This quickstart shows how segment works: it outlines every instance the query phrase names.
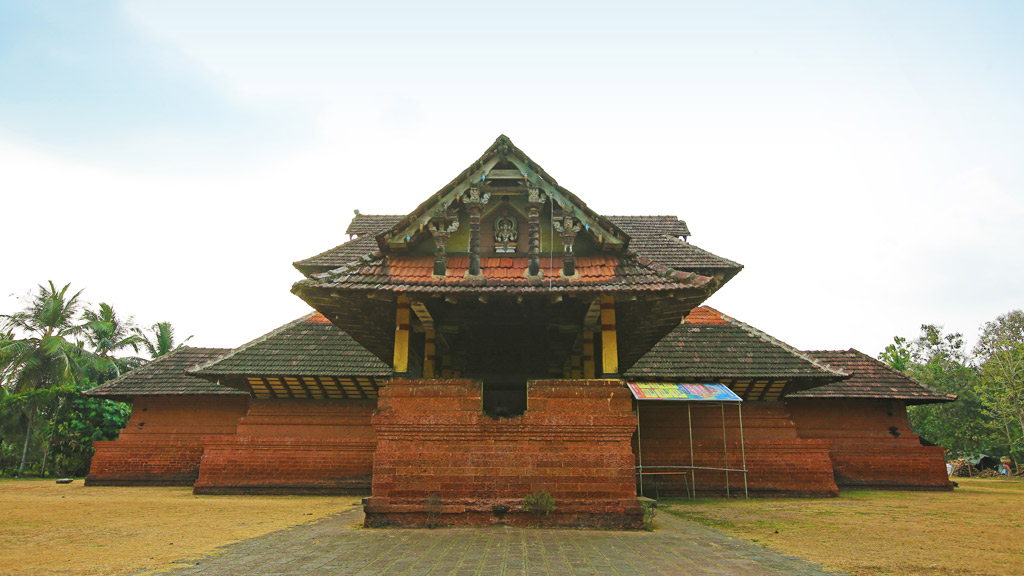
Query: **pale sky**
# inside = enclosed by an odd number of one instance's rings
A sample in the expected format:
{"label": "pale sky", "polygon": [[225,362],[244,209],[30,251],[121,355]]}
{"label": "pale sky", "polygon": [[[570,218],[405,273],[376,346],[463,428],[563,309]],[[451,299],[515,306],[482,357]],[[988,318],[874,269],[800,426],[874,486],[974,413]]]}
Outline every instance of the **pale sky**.
{"label": "pale sky", "polygon": [[5,241],[0,276],[0,313],[19,309],[19,297],[49,280],[83,289],[89,303],[108,302],[143,325],[168,319],[197,346],[236,347],[308,311],[288,289],[301,276],[289,263],[340,244],[352,213],[406,213],[465,169],[502,132],[597,212],[607,214],[672,214],[688,221],[696,245],[746,265],[708,304],[801,349],[859,349],[874,356],[896,335],[915,336],[921,323],[938,323],[973,338],[981,324],[1024,303],[1024,4],[1016,2],[521,2],[509,4],[429,2],[23,1],[0,0],[0,231]]}

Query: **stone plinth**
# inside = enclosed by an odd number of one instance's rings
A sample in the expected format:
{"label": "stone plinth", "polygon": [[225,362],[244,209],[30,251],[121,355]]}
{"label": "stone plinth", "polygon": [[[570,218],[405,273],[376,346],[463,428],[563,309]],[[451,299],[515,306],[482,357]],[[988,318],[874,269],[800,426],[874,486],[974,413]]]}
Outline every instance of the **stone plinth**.
{"label": "stone plinth", "polygon": [[831,442],[830,452],[836,482],[839,486],[933,490],[953,490],[946,472],[943,447],[923,446],[919,438],[911,429],[903,402],[895,400],[851,399],[808,399],[787,400],[800,436],[806,438],[825,439]]}
{"label": "stone plinth", "polygon": [[[687,416],[687,402],[640,402],[640,436],[642,443],[642,461],[645,468],[644,495],[651,497],[686,495],[686,483],[703,495],[726,495],[726,474],[718,471],[700,470],[686,471],[687,475],[655,474],[647,476],[645,472],[667,472],[671,470],[648,467],[677,466],[742,469],[744,452],[741,452],[738,413],[735,404],[727,404],[722,412],[721,405],[693,403]],[[752,495],[809,496],[838,496],[829,453],[831,443],[826,440],[801,438],[785,406],[782,402],[744,402],[742,406],[744,448],[748,473],[747,488]],[[729,473],[728,478],[729,492],[734,496],[743,494],[744,480],[742,473]],[[689,421],[692,421],[693,459],[691,465]]]}
{"label": "stone plinth", "polygon": [[414,380],[394,379],[381,391],[378,413],[372,418],[378,442],[373,465],[373,494],[365,507],[367,526],[482,525],[502,523],[521,526],[536,523],[535,517],[523,511],[523,498],[529,494],[545,490],[554,497],[556,510],[541,520],[541,525],[634,528],[641,527],[641,509],[636,499],[630,439],[636,426],[630,394],[621,380],[566,380],[532,381],[528,385],[526,413],[515,418],[491,418],[482,411],[481,382],[470,380]]}
{"label": "stone plinth", "polygon": [[327,494],[364,493],[369,492],[375,440],[370,418],[376,406],[376,399],[359,400],[253,400],[247,414],[239,421],[236,435],[207,443],[194,490],[196,494]]}
{"label": "stone plinth", "polygon": [[134,399],[130,420],[115,441],[94,441],[95,452],[85,481],[87,485],[166,485],[191,486],[198,477],[201,458],[206,445],[234,434],[239,419],[245,412],[249,398],[234,396],[141,396]]}

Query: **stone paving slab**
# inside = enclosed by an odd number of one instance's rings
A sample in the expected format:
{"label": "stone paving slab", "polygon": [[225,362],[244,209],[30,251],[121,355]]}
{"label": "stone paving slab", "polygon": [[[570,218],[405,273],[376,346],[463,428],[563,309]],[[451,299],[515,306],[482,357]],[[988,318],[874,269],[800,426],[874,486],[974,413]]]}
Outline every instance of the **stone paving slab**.
{"label": "stone paving slab", "polygon": [[654,532],[632,532],[520,528],[366,529],[359,527],[363,513],[357,508],[316,521],[224,546],[209,556],[180,561],[182,565],[158,573],[162,576],[262,576],[393,575],[398,576],[539,575],[726,575],[730,576],[763,575],[817,576],[842,574],[826,571],[814,563],[784,555],[697,524],[661,513]]}

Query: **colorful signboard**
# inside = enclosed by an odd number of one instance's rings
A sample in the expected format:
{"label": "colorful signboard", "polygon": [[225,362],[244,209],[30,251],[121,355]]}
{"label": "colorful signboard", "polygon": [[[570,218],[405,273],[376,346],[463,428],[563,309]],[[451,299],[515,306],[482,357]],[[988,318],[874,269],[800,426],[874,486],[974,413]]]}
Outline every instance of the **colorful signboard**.
{"label": "colorful signboard", "polygon": [[691,384],[677,383],[628,382],[628,386],[636,400],[701,401],[728,402],[740,402],[741,398],[725,385],[712,383]]}

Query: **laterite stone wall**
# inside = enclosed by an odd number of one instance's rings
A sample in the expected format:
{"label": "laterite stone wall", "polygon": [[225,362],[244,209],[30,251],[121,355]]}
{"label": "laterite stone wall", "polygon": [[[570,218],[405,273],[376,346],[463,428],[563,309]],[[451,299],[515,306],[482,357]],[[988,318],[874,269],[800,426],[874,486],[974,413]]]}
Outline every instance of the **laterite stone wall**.
{"label": "laterite stone wall", "polygon": [[[744,452],[740,446],[740,431],[736,405],[726,405],[724,411],[724,444],[723,439],[723,412],[720,405],[692,403],[688,414],[686,402],[640,402],[640,445],[645,469],[643,495],[654,497],[685,495],[687,483],[701,495],[726,495],[726,473],[717,471],[691,470],[680,476],[679,471],[656,467],[686,466],[742,469]],[[753,495],[804,496],[837,496],[838,488],[834,481],[829,451],[832,444],[827,440],[800,438],[784,403],[779,402],[744,402],[742,406],[743,430],[748,490]],[[728,473],[729,494],[743,496],[744,480],[742,473]],[[693,458],[691,463],[689,420],[693,427]],[[637,450],[638,464],[641,453]]]}
{"label": "laterite stone wall", "polygon": [[522,510],[525,495],[545,490],[555,498],[556,510],[551,516],[540,518],[541,524],[556,525],[637,528],[641,526],[641,510],[636,498],[630,440],[636,426],[629,393],[621,380],[558,380],[529,382],[527,412],[515,418],[491,418],[482,411],[480,382],[471,380],[412,380],[394,379],[382,390],[377,413],[373,420],[377,436],[377,448],[374,459],[372,496],[365,507],[367,526],[530,524],[538,521]]}
{"label": "laterite stone wall", "polygon": [[376,399],[352,400],[254,400],[250,404],[248,412],[239,422],[235,436],[220,439],[207,445],[194,490],[195,494],[294,494],[311,493],[322,494],[367,493],[370,489],[374,450],[376,443],[371,417],[376,407]]}
{"label": "laterite stone wall", "polygon": [[911,430],[904,402],[898,401],[859,399],[792,399],[787,401],[799,434],[803,438],[827,439],[831,442],[831,456],[836,483],[840,486],[936,490],[952,490],[952,485],[946,474],[943,447],[922,446],[919,437]]}
{"label": "laterite stone wall", "polygon": [[115,441],[94,441],[95,452],[92,458],[90,472],[85,481],[87,485],[192,485],[198,477],[200,462],[204,448],[209,442],[232,435],[240,417],[245,413],[249,398],[245,397],[206,396],[152,397],[139,396],[133,399],[130,420]]}

